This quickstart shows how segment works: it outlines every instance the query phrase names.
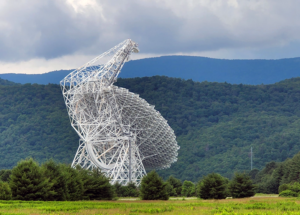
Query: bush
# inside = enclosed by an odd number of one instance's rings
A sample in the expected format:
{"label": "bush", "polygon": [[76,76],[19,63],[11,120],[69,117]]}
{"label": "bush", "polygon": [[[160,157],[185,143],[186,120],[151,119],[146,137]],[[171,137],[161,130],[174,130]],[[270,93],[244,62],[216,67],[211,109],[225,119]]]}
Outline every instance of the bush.
{"label": "bush", "polygon": [[279,195],[281,197],[298,197],[298,193],[295,192],[290,190],[286,190],[282,191]]}
{"label": "bush", "polygon": [[132,197],[138,197],[139,195],[139,191],[135,183],[131,182],[130,182],[125,186],[124,186],[126,189],[124,194],[126,194],[123,196]]}
{"label": "bush", "polygon": [[294,191],[292,192],[300,193],[300,183],[298,182],[293,182],[295,183],[290,183],[289,186],[289,190]]}
{"label": "bush", "polygon": [[230,182],[228,186],[228,188],[230,195],[234,198],[241,198],[250,197],[255,195],[255,191],[254,190],[255,188],[249,175],[248,175],[244,173],[236,173],[234,177]]}
{"label": "bush", "polygon": [[116,194],[117,194],[118,197],[138,197],[139,195],[139,191],[136,185],[134,184],[136,183],[131,182],[124,186],[123,187],[120,183],[116,182],[113,186]]}
{"label": "bush", "polygon": [[142,200],[168,200],[169,196],[167,192],[166,185],[167,185],[157,173],[154,170],[152,171],[143,177],[141,184],[140,195]]}
{"label": "bush", "polygon": [[195,186],[193,182],[189,181],[184,181],[182,188],[182,193],[181,191],[182,196],[188,197],[195,196]]}
{"label": "bush", "polygon": [[45,178],[38,164],[31,158],[31,159],[24,160],[20,162],[13,168],[10,176],[10,180],[9,184],[12,192],[13,199],[18,200],[47,200],[48,194],[53,195],[55,191],[51,191],[52,183],[49,183],[49,180]]}
{"label": "bush", "polygon": [[0,200],[11,200],[12,198],[12,193],[8,183],[6,182],[0,181]]}
{"label": "bush", "polygon": [[198,190],[197,191],[198,197],[202,198],[203,199],[225,199],[227,195],[227,183],[225,179],[220,175],[216,173],[211,173],[203,178],[202,180],[198,182],[197,188]]}
{"label": "bush", "polygon": [[289,189],[289,185],[287,184],[283,184],[281,185],[280,185],[278,189],[278,193],[282,193],[281,192]]}

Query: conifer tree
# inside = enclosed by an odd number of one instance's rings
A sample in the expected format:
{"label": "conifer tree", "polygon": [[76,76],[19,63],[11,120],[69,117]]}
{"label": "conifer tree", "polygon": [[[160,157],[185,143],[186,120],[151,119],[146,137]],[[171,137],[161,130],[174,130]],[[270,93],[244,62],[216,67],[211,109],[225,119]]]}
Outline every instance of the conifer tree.
{"label": "conifer tree", "polygon": [[31,158],[19,162],[12,170],[9,183],[12,193],[13,199],[18,200],[47,200],[48,195],[54,193],[51,189],[52,185],[49,181],[43,174],[38,164]]}
{"label": "conifer tree", "polygon": [[77,170],[79,171],[81,180],[82,180],[84,190],[82,199],[87,200],[112,200],[115,195],[113,186],[109,183],[109,179],[105,176],[103,175],[99,169],[95,169],[92,171],[87,170],[79,168]]}
{"label": "conifer tree", "polygon": [[227,195],[227,183],[225,179],[220,175],[216,173],[211,173],[203,178],[202,180],[198,182],[198,187],[197,185],[198,190],[197,192],[199,197],[203,199],[225,199]]}
{"label": "conifer tree", "polygon": [[168,200],[169,197],[167,192],[166,185],[161,177],[153,170],[142,178],[140,193],[140,195],[142,200]]}
{"label": "conifer tree", "polygon": [[254,190],[255,188],[249,175],[248,175],[244,173],[236,173],[234,177],[230,183],[229,184],[228,188],[230,193],[233,198],[241,198],[250,197],[255,195],[255,191]]}
{"label": "conifer tree", "polygon": [[131,182],[130,182],[124,187],[126,187],[126,191],[125,196],[132,197],[137,197],[139,196],[139,192],[137,187],[135,183]]}
{"label": "conifer tree", "polygon": [[8,200],[12,199],[12,193],[8,183],[6,182],[0,181],[0,200]]}
{"label": "conifer tree", "polygon": [[169,196],[177,196],[177,194],[175,190],[171,184],[167,181],[166,184],[166,188]]}
{"label": "conifer tree", "polygon": [[11,170],[7,169],[9,170],[2,169],[1,171],[0,169],[0,180],[4,182],[8,182],[9,178],[10,178]]}
{"label": "conifer tree", "polygon": [[66,197],[68,201],[72,201],[81,200],[83,199],[84,188],[83,187],[83,183],[82,181],[78,170],[71,167],[72,166],[66,165],[62,165],[60,166],[65,175],[67,187],[68,192]]}
{"label": "conifer tree", "polygon": [[174,189],[178,197],[179,196],[181,195],[182,188],[182,184],[181,180],[178,179],[171,175],[171,177],[170,175],[167,181]]}
{"label": "conifer tree", "polygon": [[122,187],[123,187],[119,182],[115,182],[117,183],[113,184],[113,187],[115,192],[118,197],[123,197],[123,192]]}
{"label": "conifer tree", "polygon": [[66,174],[63,173],[61,168],[59,164],[57,164],[52,160],[50,160],[48,161],[42,165],[42,168],[44,176],[49,179],[49,182],[53,184],[51,190],[54,191],[53,193],[49,195],[47,200],[54,201],[63,201],[67,200],[67,192],[68,194],[67,185],[67,179]]}

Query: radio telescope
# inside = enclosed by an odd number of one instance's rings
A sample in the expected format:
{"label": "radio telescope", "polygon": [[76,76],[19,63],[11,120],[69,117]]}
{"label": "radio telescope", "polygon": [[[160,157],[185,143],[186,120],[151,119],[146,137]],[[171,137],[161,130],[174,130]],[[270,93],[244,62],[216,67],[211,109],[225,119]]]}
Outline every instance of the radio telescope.
{"label": "radio telescope", "polygon": [[139,51],[136,43],[129,39],[126,40],[67,75],[60,83],[63,95],[72,126],[80,137],[79,146],[73,161],[72,166],[74,167],[78,165],[86,169],[90,169],[99,168],[104,174],[110,178],[112,184],[118,182],[124,185],[129,182],[133,182],[139,185],[142,178],[146,173],[145,169],[160,169],[169,168],[172,162],[176,162],[179,148],[177,144],[174,132],[160,113],[156,110],[137,94],[130,92],[126,89],[119,87],[113,85],[125,62],[128,61],[131,53]]}

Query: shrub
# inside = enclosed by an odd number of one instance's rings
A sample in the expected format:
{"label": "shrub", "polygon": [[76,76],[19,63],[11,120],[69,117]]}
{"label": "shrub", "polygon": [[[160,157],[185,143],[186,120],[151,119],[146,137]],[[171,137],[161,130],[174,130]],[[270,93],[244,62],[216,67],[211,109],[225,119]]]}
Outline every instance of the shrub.
{"label": "shrub", "polygon": [[46,200],[49,194],[54,194],[54,192],[50,190],[52,186],[52,183],[49,183],[49,180],[45,178],[38,164],[31,158],[30,159],[24,160],[18,163],[12,170],[9,183],[12,193],[13,199],[18,200]]}
{"label": "shrub", "polygon": [[125,195],[125,196],[132,197],[138,197],[139,195],[139,191],[135,183],[131,182],[130,182],[124,187],[126,188]]}
{"label": "shrub", "polygon": [[198,197],[202,198],[203,199],[224,199],[226,198],[227,190],[227,184],[225,178],[224,178],[220,175],[216,173],[211,173],[203,178],[202,180],[198,182],[197,191]]}
{"label": "shrub", "polygon": [[166,182],[165,184],[160,176],[153,170],[154,171],[152,171],[143,177],[141,184],[140,195],[142,200],[168,200],[169,196],[167,192],[166,186]]}
{"label": "shrub", "polygon": [[287,184],[283,184],[281,185],[280,185],[278,189],[278,193],[282,193],[281,192],[289,189],[289,185]]}
{"label": "shrub", "polygon": [[120,183],[116,182],[113,186],[116,193],[118,197],[138,197],[139,195],[139,191],[136,185],[134,184],[136,183],[131,182],[124,186],[123,187]]}
{"label": "shrub", "polygon": [[289,190],[294,191],[292,192],[300,193],[300,183],[298,182],[293,182],[295,183],[290,183],[289,186]]}
{"label": "shrub", "polygon": [[244,173],[236,173],[234,177],[230,182],[228,186],[228,188],[230,195],[234,198],[241,198],[250,197],[255,195],[255,191],[254,190],[255,188],[249,175],[248,175]]}
{"label": "shrub", "polygon": [[181,191],[182,196],[184,196],[188,197],[196,195],[195,194],[195,186],[193,182],[189,181],[184,181],[182,188],[182,193]]}
{"label": "shrub", "polygon": [[12,193],[8,183],[6,182],[0,181],[0,200],[11,200],[12,198]]}
{"label": "shrub", "polygon": [[281,197],[298,197],[298,193],[295,192],[290,190],[286,190],[282,191],[279,195]]}

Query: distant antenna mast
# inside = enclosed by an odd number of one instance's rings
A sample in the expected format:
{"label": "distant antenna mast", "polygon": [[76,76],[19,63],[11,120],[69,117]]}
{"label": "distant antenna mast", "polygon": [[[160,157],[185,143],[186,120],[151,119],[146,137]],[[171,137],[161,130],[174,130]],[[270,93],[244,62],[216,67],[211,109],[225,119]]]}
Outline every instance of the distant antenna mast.
{"label": "distant antenna mast", "polygon": [[253,152],[252,151],[252,146],[251,149],[251,171],[253,166],[252,164],[253,160],[252,161],[252,156]]}

